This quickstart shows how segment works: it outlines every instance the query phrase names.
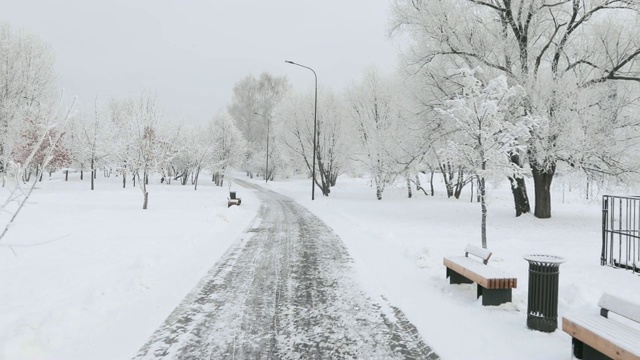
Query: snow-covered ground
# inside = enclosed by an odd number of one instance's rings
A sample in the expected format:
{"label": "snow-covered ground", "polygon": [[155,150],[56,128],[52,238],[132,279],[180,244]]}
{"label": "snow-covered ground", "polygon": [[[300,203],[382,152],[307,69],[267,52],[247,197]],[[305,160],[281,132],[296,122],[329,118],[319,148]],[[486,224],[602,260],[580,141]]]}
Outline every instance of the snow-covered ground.
{"label": "snow-covered ground", "polygon": [[[95,192],[74,173],[66,183],[55,173],[52,180],[44,179],[0,246],[0,359],[129,359],[252,220],[260,205],[253,191],[231,185],[242,199],[241,207],[226,208],[227,186],[217,188],[203,178],[196,192],[192,186],[150,184],[149,210],[141,211],[142,197],[140,190],[130,186],[123,190],[119,178],[98,178]],[[434,198],[418,194],[407,200],[405,188],[387,189],[381,202],[376,200],[367,180],[342,177],[328,199],[319,195],[311,202],[309,179],[270,182],[266,187],[291,196],[323,219],[347,244],[361,283],[374,299],[383,296],[403,310],[417,327],[429,345],[445,359],[568,359],[571,338],[560,330],[550,334],[529,330],[526,326],[528,264],[522,257],[527,254],[551,254],[566,258],[560,269],[559,315],[576,310],[597,312],[597,301],[603,290],[640,299],[640,277],[629,272],[600,266],[601,213],[599,201],[586,202],[579,191],[571,191],[559,181],[554,182],[553,219],[539,220],[530,215],[514,219],[510,195],[504,184],[490,193],[488,236],[488,246],[494,253],[490,263],[519,277],[512,303],[486,308],[475,297],[475,285],[447,285],[442,259],[445,255],[461,255],[466,243],[480,244],[480,211],[478,203],[448,199],[440,192]]]}

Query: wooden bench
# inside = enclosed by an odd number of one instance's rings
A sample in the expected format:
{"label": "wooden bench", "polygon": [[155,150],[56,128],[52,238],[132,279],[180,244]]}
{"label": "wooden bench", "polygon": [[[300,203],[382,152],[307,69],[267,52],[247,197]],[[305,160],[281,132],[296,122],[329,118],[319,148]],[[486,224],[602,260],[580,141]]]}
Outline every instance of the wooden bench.
{"label": "wooden bench", "polygon": [[230,207],[233,205],[237,205],[237,206],[241,205],[241,198],[236,197],[236,192],[234,191],[230,191],[230,196],[228,199],[228,207]]}
{"label": "wooden bench", "polygon": [[[601,308],[600,313],[570,313],[562,318],[562,330],[572,336],[572,346],[574,356],[579,359],[603,359],[640,360],[640,305],[618,297],[604,293],[597,304]],[[609,318],[610,311],[620,316],[619,320]]]}
{"label": "wooden bench", "polygon": [[[488,265],[488,261],[492,254],[489,250],[472,245],[465,246],[465,256],[445,257],[443,261],[446,268],[446,275],[450,280],[450,284],[473,283],[477,283],[477,298],[482,297],[482,303],[484,306],[491,305],[498,305],[512,301],[512,289],[517,287],[517,279],[499,269]],[[470,258],[468,254],[472,254],[483,261],[480,261]]]}
{"label": "wooden bench", "polygon": [[241,203],[241,199],[239,198],[235,198],[237,199],[228,199],[228,207],[231,207],[233,205],[238,205],[238,207]]}

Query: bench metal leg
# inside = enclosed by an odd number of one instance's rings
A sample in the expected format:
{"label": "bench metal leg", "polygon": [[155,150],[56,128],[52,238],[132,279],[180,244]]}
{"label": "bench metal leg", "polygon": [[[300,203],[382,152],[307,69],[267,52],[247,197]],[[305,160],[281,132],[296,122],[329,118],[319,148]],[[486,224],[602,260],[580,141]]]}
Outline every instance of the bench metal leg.
{"label": "bench metal leg", "polygon": [[477,284],[477,298],[482,297],[482,306],[496,306],[508,302],[512,302],[512,289],[487,289]]}
{"label": "bench metal leg", "polygon": [[573,357],[580,360],[584,359],[583,354],[584,350],[584,346],[583,342],[575,338],[572,338],[572,353]]}
{"label": "bench metal leg", "polygon": [[446,268],[446,275],[450,280],[450,284],[469,284],[473,283],[473,281],[468,279],[455,271],[449,268]]}
{"label": "bench metal leg", "polygon": [[589,360],[611,360],[611,358],[602,353],[586,344],[583,343],[583,347],[582,352],[583,357],[580,359]]}

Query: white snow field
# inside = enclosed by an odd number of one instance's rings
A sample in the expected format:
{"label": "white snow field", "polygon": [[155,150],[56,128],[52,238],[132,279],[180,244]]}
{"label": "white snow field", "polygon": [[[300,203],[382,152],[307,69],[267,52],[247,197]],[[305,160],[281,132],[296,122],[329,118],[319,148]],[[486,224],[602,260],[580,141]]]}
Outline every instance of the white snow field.
{"label": "white snow field", "polygon": [[[231,183],[243,203],[227,209],[228,186],[216,187],[203,176],[196,192],[192,185],[160,184],[158,179],[151,179],[149,209],[142,211],[142,193],[129,182],[124,190],[120,178],[97,178],[95,191],[89,191],[89,180],[80,181],[75,173],[65,182],[60,173],[42,181],[0,245],[0,359],[126,359],[132,357],[181,300],[248,226],[260,207],[254,192]],[[529,214],[515,219],[510,193],[505,183],[489,192],[488,247],[494,253],[489,263],[519,278],[511,303],[485,308],[475,296],[475,285],[448,285],[442,260],[445,255],[461,255],[467,242],[480,246],[480,204],[470,203],[468,192],[459,200],[447,199],[440,189],[433,198],[417,192],[409,200],[403,187],[387,189],[379,202],[367,179],[353,179],[343,175],[329,197],[323,197],[317,188],[315,201],[311,202],[311,180],[304,178],[266,183],[256,178],[251,181],[290,196],[321,218],[342,238],[354,260],[353,264],[362,286],[375,301],[383,297],[403,311],[429,344],[443,359],[569,359],[571,338],[559,329],[551,335],[526,328],[528,263],[522,257],[528,254],[550,254],[564,257],[566,262],[560,266],[559,315],[571,311],[598,312],[597,301],[604,291],[635,299],[640,298],[640,277],[628,271],[600,266],[601,230],[601,200],[586,201],[579,190],[572,191],[559,179],[554,182],[552,219],[540,220]],[[3,225],[11,215],[2,213]],[[2,188],[3,199],[8,188]]]}

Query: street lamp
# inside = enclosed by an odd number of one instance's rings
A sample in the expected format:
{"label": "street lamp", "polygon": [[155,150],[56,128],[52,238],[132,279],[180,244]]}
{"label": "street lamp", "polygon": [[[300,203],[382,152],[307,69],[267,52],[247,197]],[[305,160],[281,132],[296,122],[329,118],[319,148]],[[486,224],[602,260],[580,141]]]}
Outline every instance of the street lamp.
{"label": "street lamp", "polygon": [[314,70],[307,66],[303,65],[287,60],[285,60],[286,63],[299,66],[310,70],[313,72],[315,79],[315,92],[314,115],[314,120],[313,141],[313,145],[312,178],[312,200],[314,200],[315,184],[315,166],[316,156],[317,134],[317,76]]}
{"label": "street lamp", "polygon": [[265,177],[265,183],[269,182],[268,181],[268,169],[269,149],[269,129],[270,121],[268,116],[256,112],[253,114],[258,115],[264,117],[267,121],[267,129],[266,148],[266,158]]}

